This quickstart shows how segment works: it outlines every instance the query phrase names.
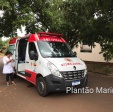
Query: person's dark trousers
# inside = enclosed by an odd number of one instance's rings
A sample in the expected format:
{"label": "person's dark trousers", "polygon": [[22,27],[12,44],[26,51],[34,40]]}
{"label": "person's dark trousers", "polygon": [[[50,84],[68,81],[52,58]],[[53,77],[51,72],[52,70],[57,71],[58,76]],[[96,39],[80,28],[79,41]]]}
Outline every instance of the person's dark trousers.
{"label": "person's dark trousers", "polygon": [[12,81],[13,81],[13,73],[9,73],[11,74],[6,74],[6,80],[8,83],[9,79]]}

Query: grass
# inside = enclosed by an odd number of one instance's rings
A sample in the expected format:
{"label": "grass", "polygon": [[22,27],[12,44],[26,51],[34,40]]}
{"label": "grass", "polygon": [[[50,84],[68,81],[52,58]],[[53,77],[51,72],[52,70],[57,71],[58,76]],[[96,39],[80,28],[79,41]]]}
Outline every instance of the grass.
{"label": "grass", "polygon": [[89,72],[93,72],[101,74],[108,75],[113,73],[113,66],[103,65],[105,64],[90,63],[92,64],[88,63],[88,65],[86,62],[88,69]]}
{"label": "grass", "polygon": [[102,64],[97,64],[98,69],[102,69],[103,68]]}
{"label": "grass", "polygon": [[106,66],[105,69],[105,74],[108,75],[111,73],[110,67],[108,66]]}

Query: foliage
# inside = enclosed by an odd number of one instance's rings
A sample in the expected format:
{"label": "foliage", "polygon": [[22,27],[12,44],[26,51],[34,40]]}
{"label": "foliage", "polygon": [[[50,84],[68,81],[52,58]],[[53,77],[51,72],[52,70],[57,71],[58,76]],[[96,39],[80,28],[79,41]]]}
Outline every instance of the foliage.
{"label": "foliage", "polygon": [[9,41],[9,39],[5,40],[7,41],[2,41],[1,37],[0,39],[0,52],[5,53],[7,49]]}
{"label": "foliage", "polygon": [[105,68],[105,74],[107,75],[111,73],[110,68],[111,67],[107,66]]}
{"label": "foliage", "polygon": [[1,38],[0,41],[0,50],[3,46],[3,44]]}
{"label": "foliage", "polygon": [[113,15],[113,1],[111,0],[59,0],[1,0],[0,3],[0,9],[4,11],[4,14],[2,18],[0,18],[0,36],[12,36],[10,37],[16,36],[16,32],[17,28],[20,28],[22,24],[23,25],[27,27],[26,28],[27,33],[35,33],[39,31],[47,31],[51,32],[62,33],[72,48],[80,42],[84,42],[93,47],[94,47],[94,42],[100,43],[102,49],[100,53],[103,53],[103,55],[107,61],[111,60],[113,57]]}

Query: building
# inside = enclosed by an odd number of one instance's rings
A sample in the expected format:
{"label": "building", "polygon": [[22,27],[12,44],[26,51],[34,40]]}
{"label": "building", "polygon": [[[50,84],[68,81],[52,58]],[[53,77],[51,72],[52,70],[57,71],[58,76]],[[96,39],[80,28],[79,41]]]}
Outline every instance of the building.
{"label": "building", "polygon": [[[78,44],[80,45],[76,48],[75,46],[73,50],[74,51],[78,52],[77,53],[77,57],[81,58],[82,60],[87,61],[101,62],[106,62],[104,59],[103,54],[99,54],[100,50],[101,52],[101,48],[100,44],[96,43],[95,44],[96,46],[95,47],[91,49],[88,45],[84,45]],[[113,63],[113,60],[109,61],[112,63]]]}

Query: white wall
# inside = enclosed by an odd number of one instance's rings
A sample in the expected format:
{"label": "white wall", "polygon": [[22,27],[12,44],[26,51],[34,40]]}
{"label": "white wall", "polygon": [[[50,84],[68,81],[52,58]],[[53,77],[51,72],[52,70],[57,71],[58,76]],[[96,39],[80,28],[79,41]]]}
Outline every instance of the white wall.
{"label": "white wall", "polygon": [[[81,58],[82,60],[89,61],[103,62],[106,62],[104,59],[103,55],[98,53],[101,51],[100,45],[98,43],[94,44],[96,45],[95,48],[92,48],[92,52],[91,53],[89,52],[80,52],[80,43],[77,49],[76,47],[72,50],[75,51],[77,52],[77,57]],[[113,63],[113,60],[109,61]]]}

